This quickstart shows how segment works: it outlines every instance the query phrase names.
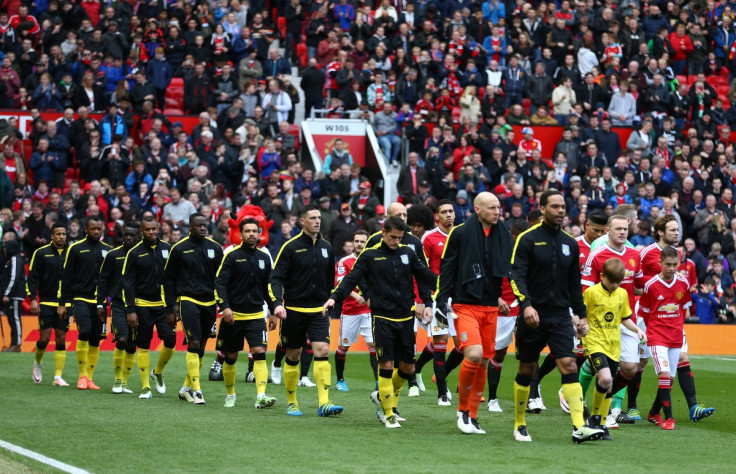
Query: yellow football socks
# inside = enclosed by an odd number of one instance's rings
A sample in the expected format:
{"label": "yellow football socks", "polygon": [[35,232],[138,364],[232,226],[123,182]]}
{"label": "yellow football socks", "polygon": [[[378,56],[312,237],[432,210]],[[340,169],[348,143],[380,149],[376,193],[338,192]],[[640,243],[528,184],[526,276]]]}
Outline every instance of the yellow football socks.
{"label": "yellow football socks", "polygon": [[37,346],[36,344],[35,349],[35,360],[36,364],[40,365],[42,363],[42,359],[46,351],[46,348],[42,349]]}
{"label": "yellow football socks", "polygon": [[328,360],[318,360],[315,358],[313,366],[313,372],[317,386],[318,394],[318,404],[321,406],[329,402],[329,392],[331,380],[331,367]]}
{"label": "yellow football socks", "polygon": [[562,384],[563,394],[568,403],[573,424],[577,429],[585,425],[583,413],[583,395],[581,386],[578,382],[572,383]]}
{"label": "yellow football socks", "polygon": [[237,368],[235,364],[230,364],[226,361],[224,361],[222,369],[222,373],[227,395],[235,395],[235,382],[236,378]]}
{"label": "yellow football socks", "polygon": [[515,416],[514,429],[517,430],[519,426],[526,425],[525,418],[525,413],[527,406],[528,399],[530,391],[530,386],[522,386],[515,381],[514,386]]}
{"label": "yellow football socks", "polygon": [[155,366],[154,373],[160,375],[163,371],[168,362],[170,361],[176,349],[172,348],[163,347],[160,352],[156,367]]}
{"label": "yellow football socks", "polygon": [[188,378],[191,383],[191,387],[195,392],[201,390],[200,383],[200,358],[197,353],[187,352],[186,357],[187,370],[188,374]]}
{"label": "yellow football socks", "polygon": [[265,360],[254,360],[253,374],[254,373],[257,392],[257,395],[265,394],[267,385],[268,377],[268,371],[267,364]]}
{"label": "yellow football socks", "polygon": [[148,349],[139,349],[137,359],[139,374],[141,381],[142,385],[142,389],[149,388],[150,390],[149,368],[150,364],[150,353]]}
{"label": "yellow football socks", "polygon": [[393,399],[394,389],[392,378],[381,376],[379,376],[378,383],[378,389],[380,398],[384,413],[389,414],[393,412],[394,403]]}
{"label": "yellow football socks", "polygon": [[[396,408],[401,391],[406,381],[406,379],[400,376],[398,370],[393,370],[392,381],[393,394],[392,401],[392,408]],[[390,410],[387,414],[391,414]]]}
{"label": "yellow football socks", "polygon": [[283,378],[287,394],[287,402],[297,404],[297,400],[296,393],[299,376],[299,372],[298,362],[294,365],[290,365],[291,361],[286,357],[283,366]]}
{"label": "yellow football socks", "polygon": [[593,399],[593,405],[591,415],[602,415],[602,406],[605,400],[606,394],[598,391],[596,386],[596,389],[594,390]]}
{"label": "yellow football socks", "polygon": [[61,377],[64,367],[66,359],[66,350],[62,349],[58,349],[54,351],[55,371],[55,377]]}
{"label": "yellow football socks", "polygon": [[78,363],[79,373],[79,377],[87,377],[87,363],[89,347],[89,341],[84,341],[78,340],[76,346],[76,354]]}
{"label": "yellow football socks", "polygon": [[127,383],[132,372],[133,368],[135,365],[136,357],[136,353],[129,353],[126,351],[124,351],[124,358],[122,374],[121,378],[123,381],[123,383]]}
{"label": "yellow football socks", "polygon": [[88,350],[87,363],[87,377],[91,380],[93,380],[94,373],[99,357],[99,353],[100,351],[99,346],[89,346]]}
{"label": "yellow football socks", "polygon": [[122,380],[123,368],[125,357],[125,351],[120,349],[116,347],[113,352],[113,358],[114,374],[115,380]]}

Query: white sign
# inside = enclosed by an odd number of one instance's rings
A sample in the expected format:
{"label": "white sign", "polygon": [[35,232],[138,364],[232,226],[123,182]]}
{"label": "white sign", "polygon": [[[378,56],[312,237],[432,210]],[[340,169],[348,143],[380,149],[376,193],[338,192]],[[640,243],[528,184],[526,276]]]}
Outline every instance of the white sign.
{"label": "white sign", "polygon": [[365,122],[357,120],[327,119],[313,119],[308,122],[310,132],[314,135],[348,136],[365,136],[366,130],[366,126]]}

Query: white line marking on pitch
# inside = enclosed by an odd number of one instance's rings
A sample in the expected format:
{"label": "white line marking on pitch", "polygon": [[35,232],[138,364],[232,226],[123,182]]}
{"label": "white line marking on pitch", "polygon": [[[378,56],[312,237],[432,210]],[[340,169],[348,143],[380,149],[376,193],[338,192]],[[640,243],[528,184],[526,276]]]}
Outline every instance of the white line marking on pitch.
{"label": "white line marking on pitch", "polygon": [[0,448],[3,448],[11,452],[21,455],[39,462],[53,467],[65,472],[73,474],[89,474],[89,472],[46,456],[24,448],[2,440],[0,440]]}
{"label": "white line marking on pitch", "polygon": [[715,360],[719,360],[726,361],[736,362],[736,358],[730,358],[716,357]]}

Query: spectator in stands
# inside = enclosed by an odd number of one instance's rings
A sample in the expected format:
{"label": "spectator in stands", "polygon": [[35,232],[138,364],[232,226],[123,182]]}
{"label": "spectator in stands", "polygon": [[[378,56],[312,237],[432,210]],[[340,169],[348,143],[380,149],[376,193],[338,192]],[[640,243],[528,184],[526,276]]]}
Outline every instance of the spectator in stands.
{"label": "spectator in stands", "polygon": [[383,102],[382,110],[375,115],[373,126],[386,161],[394,166],[398,166],[398,157],[401,145],[401,138],[396,134],[397,130],[397,126],[396,119],[397,115],[393,110],[390,102]]}
{"label": "spectator in stands", "polygon": [[181,194],[178,188],[172,187],[169,191],[170,202],[163,208],[164,215],[173,220],[176,225],[183,227],[188,227],[189,216],[197,211],[192,203],[188,200],[182,199]]}
{"label": "spectator in stands", "polygon": [[278,79],[271,79],[268,84],[268,90],[263,97],[262,106],[266,113],[267,122],[270,128],[270,135],[275,137],[278,133],[279,123],[288,120],[289,114],[292,109],[292,104],[290,96],[282,90]]}
{"label": "spectator in stands", "polygon": [[619,92],[615,93],[611,99],[608,109],[608,113],[612,119],[612,124],[616,126],[631,126],[636,114],[636,99],[628,92],[629,86],[628,81],[621,81],[619,88]]}
{"label": "spectator in stands", "polygon": [[335,138],[332,150],[325,158],[323,167],[323,171],[326,175],[330,175],[333,169],[340,167],[344,164],[351,165],[353,164],[353,156],[345,149],[344,142],[341,138]]}
{"label": "spectator in stands", "polygon": [[205,67],[201,64],[196,64],[194,70],[193,76],[187,81],[185,81],[184,101],[185,107],[185,111],[190,114],[198,114],[206,110],[212,103],[212,93],[213,87],[209,78],[205,73]]}

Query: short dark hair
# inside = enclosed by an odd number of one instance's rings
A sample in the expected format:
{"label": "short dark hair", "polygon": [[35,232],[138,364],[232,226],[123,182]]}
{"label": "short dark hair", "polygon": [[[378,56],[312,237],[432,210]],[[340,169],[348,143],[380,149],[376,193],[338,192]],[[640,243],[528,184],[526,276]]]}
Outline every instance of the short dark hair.
{"label": "short dark hair", "polygon": [[516,219],[512,222],[511,226],[511,230],[510,228],[512,234],[516,233],[517,235],[525,231],[526,230],[530,227],[528,222],[524,219]]}
{"label": "short dark hair", "polygon": [[137,230],[138,232],[141,228],[141,224],[137,221],[129,221],[124,224],[124,228],[125,227]]}
{"label": "short dark hair", "polygon": [[204,215],[203,214],[199,212],[194,212],[196,213],[191,214],[189,218],[189,224],[190,228],[192,225],[193,227],[194,219],[201,217],[206,219]]}
{"label": "short dark hair", "polygon": [[669,247],[666,247],[661,250],[660,261],[664,261],[667,258],[675,258],[679,260],[679,254],[678,252],[675,248],[667,246]]}
{"label": "short dark hair", "polygon": [[587,221],[594,224],[599,225],[607,225],[608,220],[608,216],[603,209],[594,209],[587,217]]}
{"label": "short dark hair", "polygon": [[551,189],[546,191],[541,195],[540,200],[540,206],[545,207],[550,197],[556,195],[563,196],[561,192],[555,189]]}
{"label": "short dark hair", "polygon": [[54,229],[60,228],[64,229],[66,232],[67,228],[66,225],[63,223],[59,221],[57,221],[53,223],[51,227],[51,233],[54,234],[52,233],[56,230]]}
{"label": "short dark hair", "polygon": [[313,204],[307,204],[302,210],[300,214],[300,217],[305,218],[310,211],[320,211],[320,209],[317,205]]}
{"label": "short dark hair", "polygon": [[388,217],[384,223],[383,229],[387,232],[389,232],[392,230],[401,230],[402,232],[406,232],[406,224],[400,217],[396,216]]}
{"label": "short dark hair", "polygon": [[243,219],[239,224],[239,230],[242,232],[246,224],[255,224],[260,229],[259,223],[256,219],[252,217],[250,217]]}
{"label": "short dark hair", "polygon": [[435,208],[435,212],[437,212],[441,206],[446,205],[454,206],[453,205],[453,203],[448,199],[440,199],[436,204]]}
{"label": "short dark hair", "polygon": [[85,224],[85,228],[91,222],[98,222],[102,224],[103,224],[102,218],[98,215],[92,215],[87,218],[87,223]]}
{"label": "short dark hair", "polygon": [[366,230],[362,229],[359,229],[353,233],[353,238],[355,238],[355,236],[362,235],[367,237],[368,239],[370,236],[370,235]]}

